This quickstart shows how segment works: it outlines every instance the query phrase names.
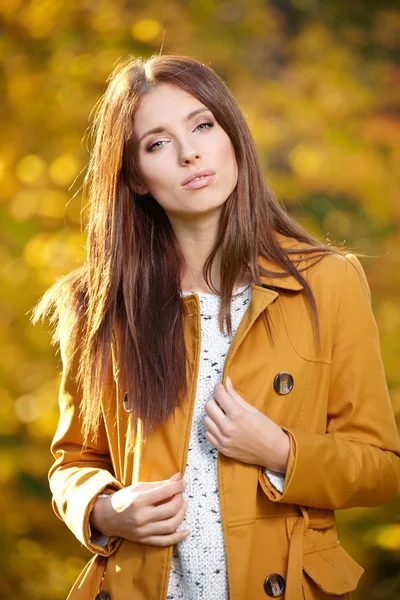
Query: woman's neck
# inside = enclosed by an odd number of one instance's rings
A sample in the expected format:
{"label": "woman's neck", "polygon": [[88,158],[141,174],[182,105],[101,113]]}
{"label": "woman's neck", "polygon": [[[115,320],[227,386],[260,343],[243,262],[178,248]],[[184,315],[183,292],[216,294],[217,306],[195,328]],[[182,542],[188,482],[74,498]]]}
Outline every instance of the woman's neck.
{"label": "woman's neck", "polygon": [[[203,279],[203,283],[195,283],[191,285],[184,282],[181,287],[183,292],[206,293],[215,293],[215,291],[210,288]],[[250,274],[246,273],[245,275],[240,278],[235,282],[234,289],[249,285],[252,283],[252,278]],[[215,287],[220,294],[220,287],[219,285]]]}
{"label": "woman's neck", "polygon": [[[218,238],[218,230],[221,210],[211,212],[202,219],[198,219],[188,222],[179,218],[175,215],[168,215],[175,235],[184,257],[186,267],[181,280],[181,290],[202,293],[215,293],[215,291],[208,286],[204,278],[203,271],[204,265],[209,256],[214,248]],[[219,247],[214,258],[210,274],[210,280],[213,284],[218,292],[220,292],[220,278],[221,250]],[[241,287],[249,284],[252,280],[250,275],[242,272],[235,283],[234,288]]]}

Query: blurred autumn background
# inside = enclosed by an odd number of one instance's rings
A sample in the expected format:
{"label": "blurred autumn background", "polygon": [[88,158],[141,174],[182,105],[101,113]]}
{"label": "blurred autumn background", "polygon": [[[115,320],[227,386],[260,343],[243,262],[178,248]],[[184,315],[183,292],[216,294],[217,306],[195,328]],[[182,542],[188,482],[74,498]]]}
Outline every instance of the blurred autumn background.
{"label": "blurred autumn background", "polygon": [[[214,68],[233,91],[253,132],[268,181],[290,211],[311,233],[346,242],[347,246],[370,257],[362,260],[371,286],[389,387],[396,415],[400,409],[400,185],[400,69],[399,65],[400,13],[394,2],[361,0],[351,2],[307,0],[157,1],[93,0],[0,0],[1,125],[0,150],[0,279],[1,291],[0,417],[1,547],[0,576],[2,597],[15,600],[63,600],[90,555],[51,511],[47,472],[52,462],[49,446],[57,425],[61,360],[51,345],[48,327],[29,323],[30,310],[55,279],[80,265],[85,257],[85,235],[80,221],[83,204],[80,190],[89,155],[86,132],[95,106],[117,61],[129,54],[145,57],[157,52],[191,55]],[[400,500],[398,496],[377,509],[351,509],[337,514],[341,543],[366,570],[354,599],[400,599]]]}

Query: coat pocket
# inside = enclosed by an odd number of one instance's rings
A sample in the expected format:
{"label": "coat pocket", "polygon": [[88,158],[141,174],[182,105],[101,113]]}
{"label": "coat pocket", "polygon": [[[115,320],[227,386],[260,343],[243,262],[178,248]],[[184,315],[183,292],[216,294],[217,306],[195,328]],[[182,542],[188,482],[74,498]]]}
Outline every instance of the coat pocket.
{"label": "coat pocket", "polygon": [[356,589],[359,580],[364,570],[342,547],[338,541],[331,546],[311,552],[303,554],[303,570],[306,574],[303,578],[303,590],[305,600],[325,599],[327,595],[340,596]]}

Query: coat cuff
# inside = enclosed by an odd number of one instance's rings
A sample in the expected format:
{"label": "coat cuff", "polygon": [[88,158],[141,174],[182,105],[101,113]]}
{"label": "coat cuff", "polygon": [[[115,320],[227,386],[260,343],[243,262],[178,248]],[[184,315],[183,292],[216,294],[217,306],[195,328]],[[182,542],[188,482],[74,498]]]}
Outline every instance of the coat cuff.
{"label": "coat cuff", "polygon": [[68,500],[68,508],[65,514],[62,516],[53,497],[52,503],[53,508],[57,516],[64,521],[80,542],[91,552],[102,556],[107,557],[114,553],[118,549],[123,539],[119,537],[110,537],[106,546],[96,543],[97,538],[91,539],[90,522],[90,514],[97,499],[98,495],[106,490],[117,491],[124,487],[111,473],[101,468],[82,484],[75,487],[73,495]]}
{"label": "coat cuff", "polygon": [[115,552],[122,542],[122,538],[114,536],[112,537],[108,537],[93,528],[93,531],[90,525],[90,514],[99,495],[107,489],[111,492],[116,491],[122,488],[118,483],[114,488],[112,483],[110,483],[106,486],[103,485],[101,489],[91,499],[83,514],[83,527],[84,534],[83,543],[90,551],[103,556],[109,556]]}
{"label": "coat cuff", "polygon": [[282,497],[290,479],[292,474],[295,461],[295,441],[289,430],[284,427],[281,427],[289,437],[290,443],[289,455],[288,458],[286,472],[285,474],[281,474],[271,471],[264,467],[259,467],[259,482],[264,492],[271,501],[279,501]]}
{"label": "coat cuff", "polygon": [[[89,538],[91,544],[97,544],[105,548],[109,543],[110,538],[102,533],[94,527],[92,528],[89,520]],[[112,494],[113,490],[108,489],[108,493],[100,493],[96,498],[105,498]]]}
{"label": "coat cuff", "polygon": [[104,484],[91,496],[89,503],[83,513],[82,517],[83,543],[90,551],[103,556],[109,556],[117,551],[122,542],[122,538],[114,536],[110,537],[105,536],[99,532],[93,538],[90,523],[90,515],[100,493],[105,492],[106,488],[111,491],[117,491],[124,487],[107,472],[105,473],[112,478],[105,486]]}

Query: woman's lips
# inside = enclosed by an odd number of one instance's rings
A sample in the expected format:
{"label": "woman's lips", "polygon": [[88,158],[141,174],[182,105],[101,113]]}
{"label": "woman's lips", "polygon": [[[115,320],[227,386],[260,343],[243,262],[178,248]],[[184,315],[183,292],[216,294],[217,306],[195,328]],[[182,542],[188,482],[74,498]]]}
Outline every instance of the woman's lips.
{"label": "woman's lips", "polygon": [[199,189],[205,187],[211,183],[214,179],[216,174],[212,174],[214,175],[204,176],[191,180],[190,182],[183,186],[184,188],[193,189]]}

